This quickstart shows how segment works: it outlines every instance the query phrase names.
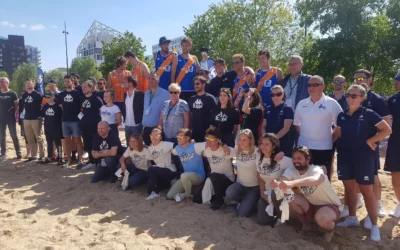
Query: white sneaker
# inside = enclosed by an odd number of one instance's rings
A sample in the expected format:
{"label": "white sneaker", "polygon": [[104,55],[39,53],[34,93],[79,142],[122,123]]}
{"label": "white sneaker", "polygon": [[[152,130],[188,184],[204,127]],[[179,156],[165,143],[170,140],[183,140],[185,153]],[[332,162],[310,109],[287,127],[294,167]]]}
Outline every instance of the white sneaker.
{"label": "white sneaker", "polygon": [[148,200],[152,200],[152,199],[160,197],[160,195],[155,193],[154,191],[145,199]]}
{"label": "white sneaker", "polygon": [[400,217],[400,204],[398,204],[394,210],[389,213],[390,216],[398,218]]}
{"label": "white sneaker", "polygon": [[373,241],[380,241],[381,239],[380,235],[380,231],[378,227],[379,226],[373,226],[371,229],[370,235],[370,239]]}
{"label": "white sneaker", "polygon": [[365,229],[372,229],[372,223],[368,215],[364,220],[364,225],[363,225]]}
{"label": "white sneaker", "polygon": [[278,219],[275,223],[274,228],[275,228],[283,224],[284,224],[284,222],[282,223],[280,219]]}
{"label": "white sneaker", "polygon": [[354,216],[350,216],[348,217],[344,220],[344,221],[337,224],[337,226],[344,227],[359,227],[360,225],[360,223],[357,217],[356,216],[352,217]]}
{"label": "white sneaker", "polygon": [[83,152],[85,153],[82,155],[82,158],[86,159],[89,158],[89,154],[87,152]]}
{"label": "white sneaker", "polygon": [[382,218],[387,216],[387,214],[385,210],[381,201],[378,201],[378,217]]}
{"label": "white sneaker", "polygon": [[174,198],[177,203],[181,202],[182,201],[182,197],[180,196],[183,194],[179,194],[179,193],[175,195]]}
{"label": "white sneaker", "polygon": [[96,164],[92,163],[90,163],[81,168],[81,170],[86,170],[96,167]]}
{"label": "white sneaker", "polygon": [[344,207],[340,215],[340,218],[344,218],[348,216],[349,216],[349,211],[348,207]]}

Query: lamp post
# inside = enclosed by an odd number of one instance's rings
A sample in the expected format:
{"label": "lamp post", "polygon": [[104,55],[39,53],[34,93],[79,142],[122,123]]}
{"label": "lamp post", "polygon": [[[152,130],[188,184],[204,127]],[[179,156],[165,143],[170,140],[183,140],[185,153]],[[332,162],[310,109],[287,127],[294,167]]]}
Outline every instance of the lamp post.
{"label": "lamp post", "polygon": [[67,35],[69,34],[66,29],[66,22],[64,22],[64,31],[62,32],[65,36],[65,41],[66,57],[67,73],[68,74],[69,74],[68,59],[68,54],[67,39]]}

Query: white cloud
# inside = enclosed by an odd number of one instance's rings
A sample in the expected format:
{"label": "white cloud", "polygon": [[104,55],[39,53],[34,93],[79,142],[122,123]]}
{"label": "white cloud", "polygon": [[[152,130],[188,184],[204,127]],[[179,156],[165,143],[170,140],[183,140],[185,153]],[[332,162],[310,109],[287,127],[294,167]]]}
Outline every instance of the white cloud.
{"label": "white cloud", "polygon": [[16,26],[15,25],[7,21],[0,21],[0,26],[12,27]]}
{"label": "white cloud", "polygon": [[58,27],[55,25],[53,25],[49,28],[57,29]]}
{"label": "white cloud", "polygon": [[26,28],[28,26],[25,24],[21,24],[20,27],[22,28]]}
{"label": "white cloud", "polygon": [[36,24],[38,25],[30,25],[30,28],[28,29],[33,30],[37,30],[38,31],[46,29],[46,27],[45,26],[41,24]]}

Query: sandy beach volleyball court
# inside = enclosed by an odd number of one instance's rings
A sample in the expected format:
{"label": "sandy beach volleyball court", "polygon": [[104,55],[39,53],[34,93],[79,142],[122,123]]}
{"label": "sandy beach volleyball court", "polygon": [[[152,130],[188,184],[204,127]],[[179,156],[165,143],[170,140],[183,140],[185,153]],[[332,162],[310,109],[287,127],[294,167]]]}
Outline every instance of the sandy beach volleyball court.
{"label": "sandy beach volleyball court", "polygon": [[[300,224],[295,219],[274,229],[256,224],[254,217],[249,219],[236,218],[234,208],[230,207],[213,213],[206,205],[193,204],[190,208],[165,199],[165,192],[162,193],[162,198],[146,202],[146,187],[128,191],[122,191],[119,182],[114,184],[106,183],[90,184],[90,177],[94,171],[83,171],[61,168],[55,165],[39,165],[8,159],[0,164],[0,249],[41,249],[45,250],[58,249],[136,249],[267,249],[400,249],[400,226],[397,226],[398,219],[388,217],[378,220],[381,231],[382,242],[376,243],[368,240],[369,230],[361,228],[337,228],[335,236],[329,245],[322,240],[322,232],[316,230],[305,236],[298,235],[296,231]],[[382,173],[381,178],[383,188],[382,199],[387,212],[394,208],[396,201],[392,189],[390,176]],[[336,191],[343,199],[343,187],[335,175],[333,183]],[[15,153],[9,135],[7,135],[8,157],[14,157]],[[366,215],[366,210],[363,208],[357,211],[361,221]]]}

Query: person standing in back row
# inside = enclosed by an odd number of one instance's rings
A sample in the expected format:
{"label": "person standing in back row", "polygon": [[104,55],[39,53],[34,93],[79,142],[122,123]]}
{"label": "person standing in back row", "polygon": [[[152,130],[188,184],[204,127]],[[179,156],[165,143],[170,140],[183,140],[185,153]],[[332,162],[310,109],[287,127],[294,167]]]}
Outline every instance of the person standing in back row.
{"label": "person standing in back row", "polygon": [[1,150],[0,161],[6,160],[6,127],[8,126],[9,131],[16,151],[17,159],[22,159],[20,145],[17,135],[16,128],[16,114],[18,114],[18,98],[17,93],[9,89],[9,79],[5,77],[0,77],[0,90],[1,88],[0,97],[0,146]]}
{"label": "person standing in back row", "polygon": [[137,81],[137,85],[136,89],[142,92],[144,92],[148,90],[148,79],[150,75],[150,72],[148,66],[137,58],[136,54],[130,51],[127,51],[124,56],[128,60],[131,65],[132,63],[132,70],[131,74],[133,78]]}
{"label": "person standing in back row", "polygon": [[161,50],[158,51],[154,56],[155,66],[156,72],[159,78],[159,86],[164,89],[167,90],[171,82],[171,73],[172,63],[174,58],[177,57],[177,53],[169,50],[169,45],[171,41],[167,38],[164,36],[159,39],[159,45]]}
{"label": "person standing in back row", "polygon": [[137,85],[137,81],[131,76],[128,76],[126,80],[128,85],[128,89],[124,96],[125,102],[125,114],[122,115],[125,117],[125,136],[127,145],[129,146],[129,138],[133,135],[137,135],[142,133],[142,124],[144,104],[144,93],[136,89]]}

